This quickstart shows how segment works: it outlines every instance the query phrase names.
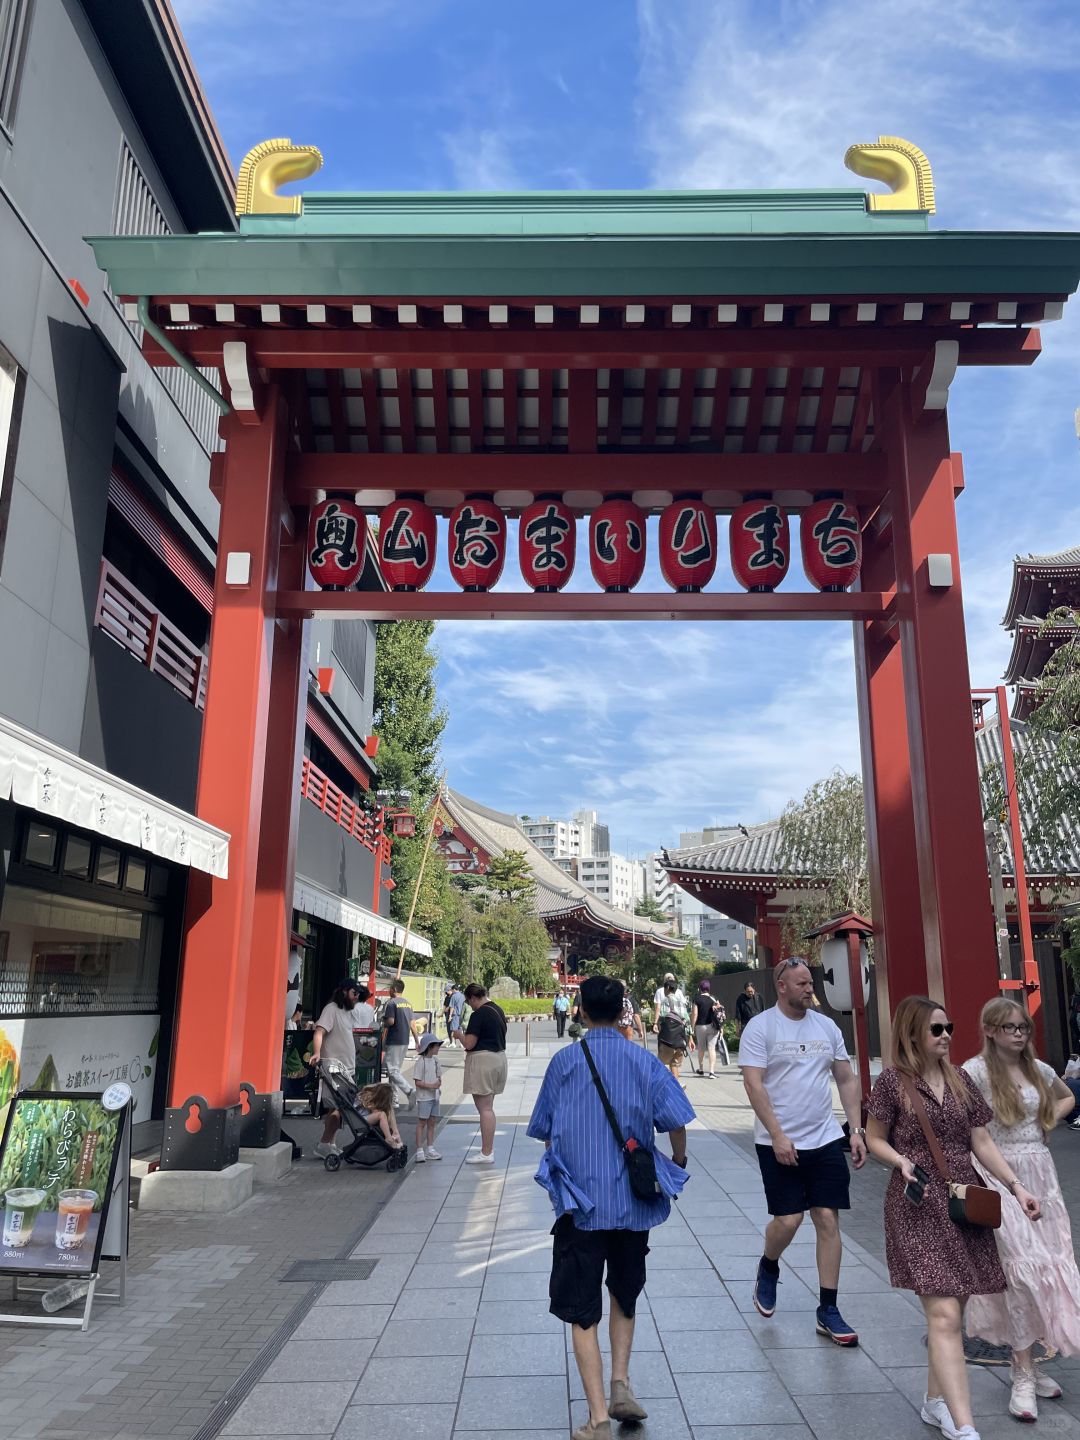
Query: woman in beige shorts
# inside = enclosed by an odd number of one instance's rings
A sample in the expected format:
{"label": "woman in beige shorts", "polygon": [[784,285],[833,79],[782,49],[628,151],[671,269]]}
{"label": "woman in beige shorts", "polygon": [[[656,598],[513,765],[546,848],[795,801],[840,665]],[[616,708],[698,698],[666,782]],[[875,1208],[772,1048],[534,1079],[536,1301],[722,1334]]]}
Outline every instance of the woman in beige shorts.
{"label": "woman in beige shorts", "polygon": [[494,1165],[493,1149],[496,1124],[494,1097],[504,1091],[507,1078],[506,1036],[507,1030],[506,1018],[500,1007],[490,1000],[484,987],[471,983],[463,992],[472,1014],[466,1030],[455,1032],[454,1038],[462,1043],[466,1051],[463,1086],[464,1093],[472,1095],[479,1117],[481,1141],[481,1150],[469,1156],[466,1163],[473,1165]]}

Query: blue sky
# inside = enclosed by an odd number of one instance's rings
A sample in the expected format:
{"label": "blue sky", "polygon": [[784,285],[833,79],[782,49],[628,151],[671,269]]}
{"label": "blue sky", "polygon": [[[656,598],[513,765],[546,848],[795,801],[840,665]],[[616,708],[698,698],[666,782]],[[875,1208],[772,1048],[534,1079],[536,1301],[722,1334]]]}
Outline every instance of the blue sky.
{"label": "blue sky", "polygon": [[[308,187],[329,190],[824,187],[860,184],[841,165],[846,146],[882,133],[903,135],[924,147],[934,168],[940,229],[1076,229],[1080,223],[1079,11],[1075,4],[978,0],[756,0],[549,0],[543,5],[472,0],[173,0],[235,163],[257,141],[278,134],[321,147],[327,166]],[[451,715],[443,746],[451,783],[492,806],[533,815],[596,807],[622,850],[642,853],[706,823],[763,820],[835,765],[858,768],[851,637],[843,626],[515,626],[440,626],[440,684]],[[1080,403],[1080,300],[1044,329],[1044,355],[1031,370],[961,371],[949,400],[953,445],[964,453],[967,488],[958,508],[973,683],[995,684],[1010,648],[1000,626],[1014,553],[1054,550],[1080,541],[1075,410]],[[644,585],[663,586],[652,565]]]}

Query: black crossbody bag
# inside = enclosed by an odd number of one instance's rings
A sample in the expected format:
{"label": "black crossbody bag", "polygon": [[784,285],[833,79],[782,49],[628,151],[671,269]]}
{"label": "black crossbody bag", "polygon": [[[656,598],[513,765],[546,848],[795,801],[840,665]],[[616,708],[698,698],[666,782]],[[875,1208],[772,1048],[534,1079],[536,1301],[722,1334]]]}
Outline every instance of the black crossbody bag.
{"label": "black crossbody bag", "polygon": [[625,1162],[632,1193],[643,1201],[654,1202],[662,1195],[656,1172],[654,1153],[642,1147],[634,1138],[624,1139],[619,1124],[588,1047],[587,1040],[583,1039],[580,1043],[608,1121]]}

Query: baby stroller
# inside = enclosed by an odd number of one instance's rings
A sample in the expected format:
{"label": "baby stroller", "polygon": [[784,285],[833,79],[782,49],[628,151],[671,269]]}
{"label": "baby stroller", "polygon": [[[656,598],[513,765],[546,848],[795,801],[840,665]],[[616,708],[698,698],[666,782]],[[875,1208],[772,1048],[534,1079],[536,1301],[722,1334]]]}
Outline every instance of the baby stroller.
{"label": "baby stroller", "polygon": [[387,1144],[381,1133],[366,1121],[358,1103],[358,1090],[353,1077],[345,1066],[337,1061],[324,1062],[320,1060],[316,1068],[320,1079],[333,1099],[333,1103],[354,1138],[350,1144],[340,1152],[333,1151],[324,1158],[325,1170],[336,1171],[344,1163],[372,1170],[383,1164],[388,1172],[404,1169],[409,1154],[405,1145],[397,1151]]}

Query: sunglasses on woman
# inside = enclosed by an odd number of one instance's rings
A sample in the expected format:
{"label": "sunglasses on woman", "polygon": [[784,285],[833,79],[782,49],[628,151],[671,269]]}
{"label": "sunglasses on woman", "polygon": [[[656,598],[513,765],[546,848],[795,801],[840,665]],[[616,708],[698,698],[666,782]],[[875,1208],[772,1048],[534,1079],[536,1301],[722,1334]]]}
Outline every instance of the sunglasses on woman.
{"label": "sunglasses on woman", "polygon": [[953,1035],[955,1028],[954,1022],[934,1022],[929,1025],[929,1030],[932,1037],[940,1038],[944,1033],[951,1037]]}

